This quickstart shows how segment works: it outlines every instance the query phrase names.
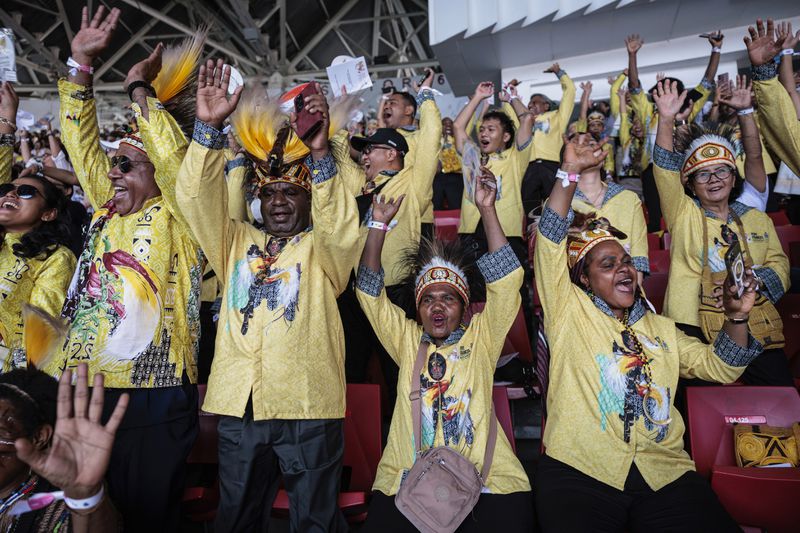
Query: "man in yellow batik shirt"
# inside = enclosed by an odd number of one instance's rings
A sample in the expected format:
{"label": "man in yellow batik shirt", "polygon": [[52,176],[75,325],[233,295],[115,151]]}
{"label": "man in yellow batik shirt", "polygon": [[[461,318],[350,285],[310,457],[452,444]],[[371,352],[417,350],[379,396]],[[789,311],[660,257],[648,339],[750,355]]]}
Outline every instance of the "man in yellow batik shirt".
{"label": "man in yellow batik shirt", "polygon": [[[321,112],[326,119],[316,133],[307,139],[308,148],[302,147],[296,134],[277,123],[283,119],[251,92],[239,103],[240,91],[227,100],[230,70],[209,59],[198,75],[197,118],[192,141],[178,176],[178,196],[184,215],[224,288],[217,332],[216,349],[203,410],[221,415],[219,426],[219,469],[221,497],[214,529],[217,533],[263,530],[269,521],[272,505],[282,478],[289,497],[291,531],[347,531],[347,525],[336,504],[342,469],[345,404],[344,342],[335,299],[348,282],[358,241],[357,211],[353,196],[346,191],[328,148],[328,107],[321,92],[304,100],[308,113]],[[222,122],[240,105],[230,122],[256,166],[253,184],[261,201],[262,228],[230,218],[224,171]],[[265,124],[281,126],[275,137],[265,140]]]}
{"label": "man in yellow batik shirt", "polygon": [[[64,344],[45,370],[56,376],[83,363],[88,363],[90,374],[104,373],[107,412],[124,392],[131,396],[126,416],[117,433],[107,476],[109,493],[129,530],[176,530],[179,520],[179,505],[185,479],[185,462],[197,433],[196,355],[199,329],[199,302],[202,267],[201,255],[176,207],[174,181],[188,143],[175,118],[165,108],[169,103],[173,66],[167,59],[161,66],[162,45],[130,70],[125,83],[141,131],[125,136],[111,162],[100,147],[97,114],[92,87],[92,63],[108,45],[120,11],[114,8],[107,16],[101,6],[90,23],[85,11],[81,27],[71,43],[70,75],[59,83],[63,143],[71,155],[76,174],[95,211],[62,312],[69,330]],[[196,51],[195,61],[203,44],[192,43]],[[196,67],[190,63],[184,71],[192,74]],[[160,68],[166,74],[156,79]]]}

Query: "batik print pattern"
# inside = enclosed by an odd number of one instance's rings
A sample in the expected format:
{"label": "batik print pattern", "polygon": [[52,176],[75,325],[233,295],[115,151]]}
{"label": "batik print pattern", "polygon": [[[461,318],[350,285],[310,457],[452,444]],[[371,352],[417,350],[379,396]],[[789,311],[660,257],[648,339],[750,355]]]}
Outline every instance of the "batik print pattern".
{"label": "batik print pattern", "polygon": [[421,430],[421,444],[423,449],[433,447],[437,431],[440,423],[445,446],[456,447],[471,447],[474,441],[474,425],[469,409],[472,392],[468,387],[460,396],[455,396],[448,393],[457,377],[456,373],[452,369],[460,359],[469,358],[469,350],[454,348],[447,358],[447,368],[445,377],[439,381],[434,380],[424,373],[420,377],[422,405]]}

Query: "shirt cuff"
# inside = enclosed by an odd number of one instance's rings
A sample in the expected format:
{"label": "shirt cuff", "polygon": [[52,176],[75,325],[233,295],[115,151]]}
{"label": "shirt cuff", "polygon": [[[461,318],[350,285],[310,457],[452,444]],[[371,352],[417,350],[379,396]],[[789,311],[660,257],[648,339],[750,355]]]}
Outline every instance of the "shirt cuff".
{"label": "shirt cuff", "polygon": [[639,272],[646,273],[650,273],[649,264],[649,259],[646,257],[640,256],[636,256],[631,258],[635,269]]}
{"label": "shirt cuff", "polygon": [[197,119],[196,118],[192,139],[200,145],[210,149],[221,149],[224,147],[226,136],[223,132]]}
{"label": "shirt cuff", "polygon": [[559,79],[563,76],[566,75],[566,71],[565,71],[562,69],[560,69],[556,74]]}
{"label": "shirt cuff", "polygon": [[683,165],[683,154],[669,151],[656,144],[653,153],[653,161],[655,165],[669,171],[680,172]]}
{"label": "shirt cuff", "polygon": [[244,167],[249,165],[249,161],[247,157],[237,157],[225,163],[225,172],[226,174],[239,167]]}
{"label": "shirt cuff", "polygon": [[0,134],[0,146],[4,146],[13,147],[15,143],[15,136],[12,132],[8,134]]}
{"label": "shirt cuff", "polygon": [[785,290],[781,281],[776,272],[772,269],[768,267],[754,268],[754,274],[762,281],[763,281],[766,288],[766,295],[773,304],[777,302],[784,294]]}
{"label": "shirt cuff", "polygon": [[533,139],[533,136],[531,136],[525,144],[521,146],[517,146],[517,150],[519,151],[523,151],[524,150],[529,146]]}
{"label": "shirt cuff", "polygon": [[714,342],[714,353],[726,364],[733,367],[747,367],[763,350],[763,346],[754,338],[748,332],[748,344],[747,348],[738,346],[724,330],[720,330]]}
{"label": "shirt cuff", "polygon": [[420,107],[424,102],[429,100],[435,102],[434,95],[430,87],[422,87],[419,91],[416,96],[417,107]]}
{"label": "shirt cuff", "polygon": [[[546,238],[556,244],[560,244],[562,240],[566,237],[570,223],[575,216],[571,208],[568,212],[567,217],[563,218],[554,211],[547,205],[538,223],[538,231]],[[561,186],[557,181],[555,186]]]}
{"label": "shirt cuff", "polygon": [[755,66],[751,67],[751,76],[754,81],[767,81],[777,76],[777,66],[773,61],[769,61],[761,66]]}
{"label": "shirt cuff", "polygon": [[485,280],[489,283],[497,281],[501,279],[515,270],[521,267],[519,260],[513,251],[509,243],[507,243],[494,252],[484,254],[477,262],[478,267]]}
{"label": "shirt cuff", "polygon": [[714,85],[715,85],[713,81],[710,81],[705,78],[703,78],[700,82],[699,86],[700,85],[704,88],[710,91],[710,90],[714,89]]}
{"label": "shirt cuff", "polygon": [[629,89],[629,93],[632,95],[634,95],[638,94],[642,92],[642,87],[640,86],[638,87]]}
{"label": "shirt cuff", "polygon": [[375,297],[379,296],[384,287],[384,272],[382,267],[378,273],[374,271],[362,264],[359,264],[356,280],[356,288],[361,291],[370,296]]}
{"label": "shirt cuff", "polygon": [[330,152],[324,157],[318,161],[314,161],[312,156],[310,155],[306,157],[305,162],[312,176],[312,184],[317,185],[324,183],[334,177],[337,173],[337,167],[333,156]]}

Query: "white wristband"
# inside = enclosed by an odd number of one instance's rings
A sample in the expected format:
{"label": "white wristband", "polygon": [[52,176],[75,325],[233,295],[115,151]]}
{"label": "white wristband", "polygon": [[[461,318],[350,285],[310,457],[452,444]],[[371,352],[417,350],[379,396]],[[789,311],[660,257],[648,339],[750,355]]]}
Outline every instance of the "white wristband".
{"label": "white wristband", "polygon": [[747,107],[749,108],[742,109],[737,111],[737,115],[741,116],[744,115],[752,114],[754,112],[754,108],[752,107]]}
{"label": "white wristband", "polygon": [[716,46],[712,47],[712,53],[721,53],[721,48]]}
{"label": "white wristband", "polygon": [[372,220],[371,220],[367,223],[367,227],[373,229],[377,229],[386,232],[390,231],[390,226],[384,223]]}
{"label": "white wristband", "polygon": [[72,510],[81,511],[91,509],[97,506],[101,501],[104,495],[104,486],[101,485],[101,487],[97,494],[85,499],[72,499],[65,496],[64,499],[66,506]]}
{"label": "white wristband", "polygon": [[69,57],[66,63],[67,66],[70,67],[69,72],[71,76],[77,76],[77,72],[81,71],[91,75],[95,72],[91,65],[82,65],[73,58]]}
{"label": "white wristband", "polygon": [[794,50],[791,48],[786,48],[788,49],[783,49],[780,53],[781,56],[789,55],[793,55],[794,54]]}

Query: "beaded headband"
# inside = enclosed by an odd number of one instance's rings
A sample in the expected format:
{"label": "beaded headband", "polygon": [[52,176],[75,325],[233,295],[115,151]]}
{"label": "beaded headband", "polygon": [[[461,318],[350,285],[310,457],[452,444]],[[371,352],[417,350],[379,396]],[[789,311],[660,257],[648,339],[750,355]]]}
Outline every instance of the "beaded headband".
{"label": "beaded headband", "polygon": [[295,185],[302,188],[310,193],[311,191],[311,175],[307,165],[297,162],[281,167],[279,174],[275,176],[269,174],[269,168],[263,165],[257,165],[255,171],[255,178],[254,182],[255,190],[258,191],[267,184],[280,182]]}
{"label": "beaded headband", "polygon": [[422,268],[416,280],[415,297],[415,303],[418,306],[425,290],[429,287],[438,284],[447,284],[453,287],[463,299],[466,306],[469,301],[469,287],[465,273],[455,265],[439,257],[433,257],[431,261]]}
{"label": "beaded headband", "polygon": [[722,136],[713,134],[705,134],[694,140],[686,151],[681,171],[682,175],[686,176],[699,169],[720,164],[724,164],[732,168],[736,168],[735,153],[736,153],[732,144]]}
{"label": "beaded headband", "polygon": [[120,143],[124,143],[146,154],[146,150],[141,138],[137,134],[133,133],[126,133],[124,137],[120,139]]}
{"label": "beaded headband", "polygon": [[594,247],[603,242],[618,239],[612,233],[601,227],[590,227],[578,233],[570,233],[568,241],[568,263],[570,270],[587,255]]}

